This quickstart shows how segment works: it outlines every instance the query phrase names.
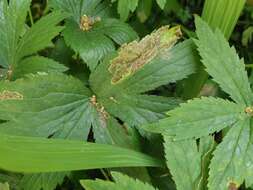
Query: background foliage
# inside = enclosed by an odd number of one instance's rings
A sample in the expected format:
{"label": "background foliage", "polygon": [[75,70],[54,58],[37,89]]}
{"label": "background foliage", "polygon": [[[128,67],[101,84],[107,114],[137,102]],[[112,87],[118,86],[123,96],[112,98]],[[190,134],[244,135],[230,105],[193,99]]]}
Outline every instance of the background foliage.
{"label": "background foliage", "polygon": [[[0,189],[48,190],[81,189],[85,188],[89,190],[117,189],[178,190],[189,189],[193,190],[216,189],[252,189],[251,130],[251,119],[244,112],[245,106],[252,106],[253,58],[253,9],[251,0],[245,6],[245,0],[221,1],[187,0],[15,0],[0,0],[0,149]],[[119,62],[125,59],[130,61],[115,67],[110,66],[110,61],[117,56],[116,49],[120,53]],[[166,36],[162,29],[156,33],[152,31],[169,24],[171,29]],[[158,36],[158,40],[166,42],[154,47],[151,41]],[[201,16],[212,29],[218,27],[221,31],[213,31],[195,14]],[[142,39],[143,44],[132,43],[128,46],[123,44]],[[153,47],[154,51],[143,57],[139,56]],[[182,104],[185,100],[207,95],[203,98],[190,100]],[[182,38],[177,26],[181,24]],[[233,154],[240,148],[240,155]],[[235,48],[230,48],[227,39]],[[124,51],[131,55],[126,57]],[[129,65],[136,69],[128,69]],[[190,138],[198,138],[197,142]],[[172,41],[165,40],[174,37]],[[132,65],[135,59],[139,61]]]}

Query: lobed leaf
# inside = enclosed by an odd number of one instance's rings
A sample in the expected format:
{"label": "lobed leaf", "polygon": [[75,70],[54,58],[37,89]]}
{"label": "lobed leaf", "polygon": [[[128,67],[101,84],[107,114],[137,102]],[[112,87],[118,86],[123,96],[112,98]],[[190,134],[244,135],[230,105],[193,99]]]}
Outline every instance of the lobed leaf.
{"label": "lobed leaf", "polygon": [[0,131],[17,135],[40,136],[47,137],[52,135],[52,136],[60,138],[71,138],[86,139],[89,132],[89,127],[91,126],[91,122],[89,118],[91,113],[92,107],[89,100],[90,94],[89,90],[85,88],[81,81],[62,74],[50,74],[46,75],[39,75],[31,76],[25,79],[18,80],[14,82],[2,82],[0,85],[0,89],[11,92],[16,92],[22,95],[23,99],[11,100],[0,100],[1,107],[0,116],[2,120],[9,120],[9,122],[1,124]]}
{"label": "lobed leaf", "polygon": [[127,78],[119,85],[130,93],[141,93],[152,90],[160,86],[180,80],[185,78],[191,74],[195,72],[196,64],[195,66],[197,56],[196,55],[195,48],[190,39],[179,44],[174,47],[168,48],[167,51],[162,52],[156,57],[148,63]]}
{"label": "lobed leaf", "polygon": [[111,114],[125,122],[131,126],[137,126],[141,125],[145,123],[154,122],[159,119],[164,118],[166,111],[174,108],[181,102],[179,99],[156,96],[146,95],[133,95],[122,93],[112,98],[104,99],[100,99],[102,103]]}
{"label": "lobed leaf", "polygon": [[92,0],[84,1],[78,1],[65,0],[61,1],[57,0],[53,0],[51,4],[55,9],[64,11],[70,14],[71,18],[67,20],[66,27],[63,33],[64,38],[68,46],[70,46],[74,51],[78,53],[83,60],[88,65],[91,70],[94,70],[100,60],[101,60],[109,53],[115,51],[115,43],[121,45],[125,43],[129,42],[137,38],[136,32],[128,25],[116,19],[109,18],[105,13],[105,9],[100,7],[104,4],[100,0],[90,1]]}
{"label": "lobed leaf", "polygon": [[53,46],[52,42],[51,42],[53,38],[59,34],[62,31],[63,27],[61,26],[57,26],[58,23],[63,20],[66,16],[66,15],[60,12],[53,12],[43,17],[37,22],[29,29],[26,31],[22,38],[19,42],[16,48],[17,54],[17,60],[19,60],[24,57],[30,55],[31,55],[47,47]]}
{"label": "lobed leaf", "polygon": [[196,17],[196,32],[199,40],[195,40],[196,45],[198,46],[198,50],[202,58],[202,61],[206,68],[206,70],[220,86],[225,92],[229,94],[234,101],[238,103],[243,104],[250,106],[253,98],[244,64],[237,54],[235,48],[231,48],[222,33],[218,29],[214,32],[210,29],[208,25],[198,17]]}
{"label": "lobed leaf", "polygon": [[20,188],[30,190],[41,190],[39,189],[47,190],[51,190],[56,188],[56,186],[62,184],[65,177],[65,176],[69,174],[68,172],[55,172],[53,173],[48,173],[30,174],[25,174],[23,178],[21,180],[19,186],[20,184]]}
{"label": "lobed leaf", "polygon": [[33,56],[24,59],[14,68],[13,75],[12,79],[15,79],[20,78],[28,74],[35,74],[39,72],[45,73],[56,72],[64,72],[68,70],[68,68],[62,64],[60,64],[57,62],[51,59],[45,58],[47,57],[37,56]]}
{"label": "lobed leaf", "polygon": [[232,125],[243,117],[244,113],[244,106],[238,105],[232,102],[218,98],[207,97],[203,97],[200,99],[196,99],[188,101],[188,103],[183,103],[180,107],[168,112],[169,117],[161,120],[156,123],[144,126],[143,128],[151,132],[162,133],[172,137],[176,140],[183,139],[193,138],[193,137],[197,138],[208,135],[212,133],[220,131],[224,128]]}
{"label": "lobed leaf", "polygon": [[238,189],[243,182],[245,178],[245,172],[247,165],[245,168],[245,159],[249,146],[250,141],[249,137],[250,133],[250,119],[248,118],[246,119],[240,120],[236,123],[232,127],[226,135],[221,144],[217,148],[214,152],[214,156],[212,160],[211,159],[209,178],[208,182],[208,186],[210,190],[221,190],[228,189],[233,187]]}
{"label": "lobed leaf", "polygon": [[164,145],[167,163],[168,168],[169,168],[175,182],[178,190],[183,190],[187,189],[192,190],[199,190],[206,189],[208,168],[210,159],[210,155],[213,149],[214,144],[214,140],[211,136],[200,139],[199,146],[197,144],[195,140],[191,140],[173,141],[170,136],[164,135],[164,139],[165,141]]}
{"label": "lobed leaf", "polygon": [[97,179],[95,180],[81,180],[81,183],[83,187],[88,189],[91,190],[119,190],[117,189],[124,190],[130,190],[128,189],[135,190],[143,189],[148,190],[155,190],[155,188],[148,184],[146,184],[136,179],[136,180],[129,177],[120,173],[113,172],[112,175],[115,180],[115,182],[111,182]]}
{"label": "lobed leaf", "polygon": [[8,68],[10,64],[16,63],[16,50],[18,42],[25,25],[25,21],[29,8],[31,1],[32,0],[11,0],[9,4],[7,0],[2,0],[0,3],[0,63],[4,68]]}
{"label": "lobed leaf", "polygon": [[[17,67],[24,57],[30,56],[47,47],[52,45],[51,40],[61,32],[62,27],[56,25],[67,16],[59,12],[54,12],[44,17],[37,22],[30,28],[25,24],[26,17],[30,6],[31,0],[20,0],[22,1],[15,0],[7,1],[5,0],[0,2],[0,54],[0,64],[3,68],[2,75],[4,75],[0,78],[10,79],[14,79],[18,77],[13,74],[15,68]],[[21,66],[18,67],[21,68]]]}
{"label": "lobed leaf", "polygon": [[182,190],[187,189],[192,190],[196,190],[199,182],[199,178],[201,174],[201,159],[200,155],[198,151],[197,145],[195,140],[189,140],[183,141],[173,142],[170,137],[169,137],[165,135],[164,136],[165,143],[164,144],[167,163],[168,168],[169,168],[175,182],[178,190]]}

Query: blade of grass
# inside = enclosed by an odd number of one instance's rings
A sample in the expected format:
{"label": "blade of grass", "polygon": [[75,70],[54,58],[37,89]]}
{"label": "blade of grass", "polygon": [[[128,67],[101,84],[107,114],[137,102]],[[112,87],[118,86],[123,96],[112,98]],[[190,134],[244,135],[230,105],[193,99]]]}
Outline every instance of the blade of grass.
{"label": "blade of grass", "polygon": [[116,146],[82,142],[83,141],[56,140],[28,137],[9,136],[9,135],[0,134],[0,150],[1,154],[0,159],[0,168],[5,170],[17,172],[27,172],[31,173],[44,172],[69,171],[85,169],[111,168],[118,167],[157,167],[162,166],[161,162],[158,160],[142,153],[128,149],[121,148]]}

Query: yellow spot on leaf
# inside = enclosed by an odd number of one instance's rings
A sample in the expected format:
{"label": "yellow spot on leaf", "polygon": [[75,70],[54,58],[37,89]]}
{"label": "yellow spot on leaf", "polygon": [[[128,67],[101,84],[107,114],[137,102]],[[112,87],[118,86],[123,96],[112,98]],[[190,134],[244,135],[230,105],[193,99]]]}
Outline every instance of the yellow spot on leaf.
{"label": "yellow spot on leaf", "polygon": [[104,107],[105,106],[103,106],[97,102],[97,99],[95,95],[93,95],[90,99],[90,103],[95,107],[100,116],[100,118],[101,126],[106,127],[106,123],[108,118],[109,118],[109,114],[106,111]]}
{"label": "yellow spot on leaf", "polygon": [[4,91],[0,93],[0,100],[23,100],[23,95],[17,92],[13,91],[4,90]]}
{"label": "yellow spot on leaf", "polygon": [[246,107],[245,109],[245,113],[249,114],[247,115],[253,116],[253,108],[251,107]]}
{"label": "yellow spot on leaf", "polygon": [[238,190],[238,187],[236,183],[230,182],[228,188],[228,190]]}
{"label": "yellow spot on leaf", "polygon": [[80,29],[83,31],[88,31],[93,28],[91,27],[96,23],[102,20],[101,19],[100,17],[95,17],[95,18],[87,16],[88,15],[83,15],[80,20]]}

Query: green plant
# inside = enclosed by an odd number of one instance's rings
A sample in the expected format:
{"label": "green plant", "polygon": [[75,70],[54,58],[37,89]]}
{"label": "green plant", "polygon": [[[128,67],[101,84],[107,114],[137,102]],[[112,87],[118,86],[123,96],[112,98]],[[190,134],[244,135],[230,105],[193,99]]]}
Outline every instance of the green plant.
{"label": "green plant", "polygon": [[[217,3],[205,2],[203,17],[195,16],[196,35],[190,28],[182,27],[192,39],[183,39],[180,25],[169,26],[165,25],[144,30],[151,23],[144,24],[148,19],[160,14],[173,14],[173,10],[180,10],[185,5],[180,1],[156,1],[160,7],[152,7],[154,1],[129,1],[119,0],[117,6],[110,0],[53,0],[38,5],[40,12],[34,12],[32,0],[0,0],[0,62],[1,70],[0,95],[0,189],[36,190],[71,189],[81,189],[98,190],[102,189],[193,190],[224,190],[251,189],[253,174],[251,131],[251,122],[253,114],[251,83],[245,70],[244,60],[237,55],[235,48],[231,48],[227,40],[234,28],[245,1],[230,1],[235,9],[229,10]],[[196,97],[209,75],[214,79],[209,85],[219,85],[220,89],[210,93],[216,97],[205,97],[183,100]],[[227,16],[218,23],[212,16],[220,15],[224,9]],[[143,31],[141,40],[132,27]],[[187,9],[193,6],[201,6],[202,1],[195,1]],[[200,76],[201,80],[191,82]],[[120,14],[120,19],[117,18],[117,10]],[[180,13],[175,13],[177,20]],[[128,17],[131,22],[125,23]],[[153,15],[152,8],[157,11]],[[187,23],[187,19],[180,22]]]}

